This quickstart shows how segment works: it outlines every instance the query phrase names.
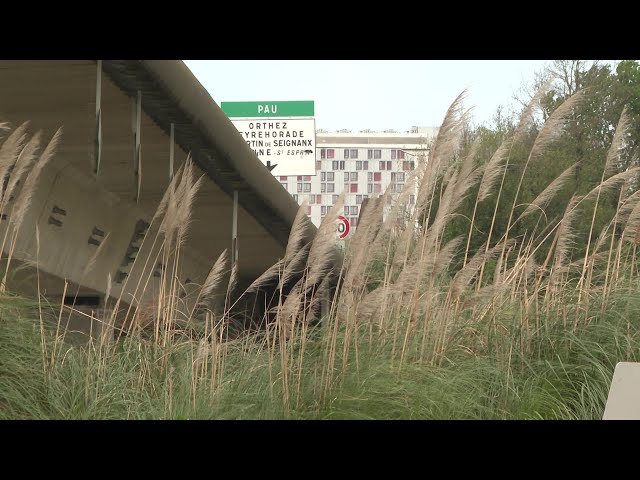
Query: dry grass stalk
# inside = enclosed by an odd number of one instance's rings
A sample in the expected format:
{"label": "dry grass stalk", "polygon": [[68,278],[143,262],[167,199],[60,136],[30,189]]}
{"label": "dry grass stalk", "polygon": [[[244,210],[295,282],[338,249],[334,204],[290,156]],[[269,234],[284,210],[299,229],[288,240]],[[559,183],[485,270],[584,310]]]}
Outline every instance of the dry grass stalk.
{"label": "dry grass stalk", "polygon": [[605,163],[604,176],[607,177],[614,173],[616,169],[616,161],[619,160],[620,151],[625,147],[625,137],[627,137],[630,128],[632,124],[628,111],[628,106],[625,105],[622,112],[615,130],[614,136],[612,142],[608,150]]}
{"label": "dry grass stalk", "polygon": [[574,163],[549,184],[531,203],[520,216],[516,222],[532,213],[538,209],[544,209],[560,190],[563,188],[574,173],[577,167],[577,163]]}
{"label": "dry grass stalk", "polygon": [[0,147],[0,181],[4,181],[6,177],[15,163],[18,156],[24,146],[24,143],[27,137],[27,128],[30,122],[25,122],[15,129],[13,131],[4,141]]}
{"label": "dry grass stalk", "polygon": [[90,258],[83,270],[83,277],[85,277],[88,273],[92,271],[95,266],[97,260],[110,242],[108,242],[111,232],[108,232],[105,236],[100,244],[94,253]]}
{"label": "dry grass stalk", "polygon": [[537,136],[531,149],[527,163],[532,159],[541,155],[563,132],[570,117],[578,106],[585,100],[585,90],[579,90],[567,99],[557,108],[553,112],[546,121]]}

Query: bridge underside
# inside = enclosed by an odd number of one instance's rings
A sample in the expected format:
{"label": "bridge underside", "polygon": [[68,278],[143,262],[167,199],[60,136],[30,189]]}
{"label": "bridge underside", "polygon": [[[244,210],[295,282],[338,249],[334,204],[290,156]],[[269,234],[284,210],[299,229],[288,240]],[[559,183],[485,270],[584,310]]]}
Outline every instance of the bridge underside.
{"label": "bridge underside", "polygon": [[[220,253],[231,248],[233,213],[233,191],[238,192],[237,238],[240,285],[252,281],[283,255],[291,222],[274,213],[234,169],[228,153],[204,140],[200,129],[137,61],[102,62],[103,73],[98,83],[98,64],[94,61],[1,61],[0,66],[0,121],[9,121],[13,128],[28,120],[31,135],[41,129],[43,142],[47,142],[59,127],[63,127],[62,141],[54,158],[41,176],[22,227],[14,255],[18,264],[30,266],[13,275],[21,290],[33,291],[36,282],[30,281],[36,263],[41,275],[41,292],[51,297],[62,297],[66,280],[76,287],[80,296],[95,295],[104,296],[111,275],[110,297],[130,298],[139,275],[125,259],[139,245],[137,231],[151,221],[170,181],[171,123],[174,142],[173,172],[177,171],[190,152],[196,164],[196,175],[205,177],[194,203],[188,237],[181,253],[180,282],[201,284]],[[100,164],[96,174],[97,96],[98,89],[101,121]],[[91,270],[86,272],[86,266],[107,234],[109,238]],[[136,131],[140,142],[139,183],[135,175]],[[152,276],[144,300],[153,296],[157,288],[157,277]],[[137,92],[142,98],[138,130],[136,115]],[[0,235],[4,235],[7,225],[7,219],[0,221]],[[151,241],[136,254],[144,258]],[[265,182],[278,182],[265,170]],[[256,158],[256,168],[263,168]]]}

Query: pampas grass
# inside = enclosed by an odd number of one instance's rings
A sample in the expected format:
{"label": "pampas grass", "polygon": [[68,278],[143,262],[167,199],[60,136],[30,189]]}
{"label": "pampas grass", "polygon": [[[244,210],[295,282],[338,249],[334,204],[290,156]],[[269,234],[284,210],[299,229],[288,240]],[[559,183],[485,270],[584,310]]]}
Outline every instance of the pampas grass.
{"label": "pampas grass", "polygon": [[[639,334],[619,319],[640,312],[640,304],[627,294],[638,282],[635,253],[640,221],[637,195],[620,195],[614,219],[601,231],[593,251],[578,260],[575,247],[579,216],[599,194],[632,184],[639,167],[613,174],[619,152],[624,149],[627,112],[623,114],[607,156],[602,181],[584,196],[574,195],[559,215],[525,236],[508,235],[516,221],[548,206],[575,171],[575,164],[550,181],[496,242],[492,234],[513,147],[519,144],[547,87],[546,83],[525,109],[513,134],[505,138],[486,163],[478,166],[479,139],[462,155],[462,140],[468,111],[463,108],[464,91],[448,109],[428,162],[420,162],[399,196],[387,189],[381,197],[370,199],[351,238],[342,244],[336,237],[335,220],[342,210],[343,196],[338,199],[311,240],[304,204],[299,208],[281,258],[240,293],[237,262],[229,265],[227,251],[215,252],[207,278],[196,288],[194,305],[179,301],[181,258],[202,178],[196,178],[190,157],[174,176],[155,213],[142,244],[151,244],[149,258],[136,258],[132,267],[141,272],[136,285],[129,303],[124,326],[114,323],[122,298],[110,299],[111,281],[107,276],[107,298],[114,312],[105,325],[129,336],[80,348],[66,346],[62,309],[56,310],[52,337],[44,327],[37,333],[37,369],[25,381],[33,391],[54,391],[61,379],[89,405],[106,417],[145,418],[382,418],[593,418],[601,415],[603,391],[616,360],[634,358]],[[28,137],[25,126],[8,134],[0,148],[7,169],[16,164],[7,185],[17,189],[18,178],[26,178],[12,209],[28,209],[28,187],[33,191],[45,153],[50,156],[55,137],[37,161],[30,160],[36,153],[37,137]],[[59,405],[45,413],[37,407],[22,409],[18,385],[0,376],[0,416],[66,417],[84,409]],[[583,94],[577,94],[556,110],[540,129],[527,155],[529,160],[541,162]],[[469,248],[478,205],[484,201],[493,214],[486,242],[474,252]],[[478,186],[468,233],[448,235],[452,219],[463,214],[463,201]],[[250,314],[251,331],[235,331],[241,301],[265,302]],[[595,263],[607,261],[604,288],[593,285]],[[581,367],[576,350],[599,369],[597,382]],[[582,286],[584,294],[575,291],[576,272],[585,261],[589,267]],[[147,294],[157,262],[163,265],[151,298]],[[106,237],[87,265],[94,268],[103,253]],[[494,276],[483,283],[482,272],[491,261]],[[602,343],[607,354],[599,357],[590,342]],[[417,190],[417,202],[411,211],[406,200]],[[544,261],[534,255],[544,246],[549,248]],[[218,291],[224,298],[222,309],[214,309]],[[458,255],[465,258],[459,270],[451,270]],[[103,398],[110,399],[111,410],[101,406]],[[519,191],[518,187],[511,211],[513,216]],[[54,396],[41,402],[59,402]],[[552,385],[563,394],[550,393]],[[21,224],[10,223],[16,233]]]}

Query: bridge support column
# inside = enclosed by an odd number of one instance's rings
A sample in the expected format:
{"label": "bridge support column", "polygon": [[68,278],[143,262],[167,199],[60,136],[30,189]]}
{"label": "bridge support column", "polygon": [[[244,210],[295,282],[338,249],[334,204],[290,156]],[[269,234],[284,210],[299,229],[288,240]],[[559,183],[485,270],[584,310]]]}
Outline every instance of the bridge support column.
{"label": "bridge support column", "polygon": [[100,166],[101,156],[102,131],[101,118],[101,90],[102,68],[102,60],[98,60],[97,63],[96,92],[96,127],[94,141],[94,151],[93,166],[94,174],[98,175]]}
{"label": "bridge support column", "polygon": [[231,261],[232,267],[237,266],[238,256],[237,229],[238,205],[238,192],[234,190],[233,197],[233,205],[232,228],[232,240],[231,257]]}
{"label": "bridge support column", "polygon": [[139,89],[137,92],[137,98],[132,99],[133,108],[132,115],[132,128],[134,136],[134,157],[133,161],[134,171],[134,181],[135,201],[138,202],[141,188],[141,144],[140,140],[141,130],[141,119],[142,115],[141,108],[141,103],[142,93]]}
{"label": "bridge support column", "polygon": [[170,143],[169,166],[169,179],[171,182],[174,172],[174,159],[175,137],[175,124],[171,122],[170,127]]}

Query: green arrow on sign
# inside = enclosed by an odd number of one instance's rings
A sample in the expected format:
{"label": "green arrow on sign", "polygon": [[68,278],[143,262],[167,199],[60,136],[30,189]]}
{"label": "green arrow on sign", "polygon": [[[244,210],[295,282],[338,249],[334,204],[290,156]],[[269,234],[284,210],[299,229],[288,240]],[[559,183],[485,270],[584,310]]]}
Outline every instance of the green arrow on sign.
{"label": "green arrow on sign", "polygon": [[228,117],[243,117],[247,118],[262,117],[310,117],[314,116],[314,101],[265,101],[261,102],[221,102],[221,108]]}

